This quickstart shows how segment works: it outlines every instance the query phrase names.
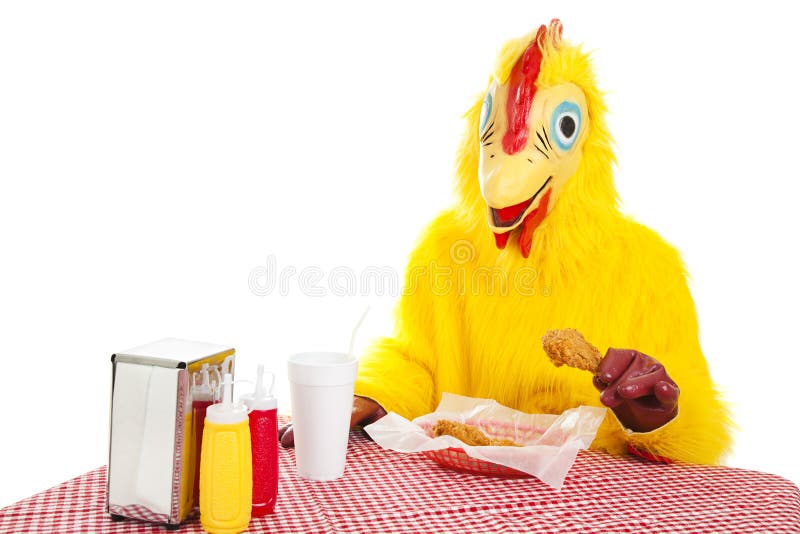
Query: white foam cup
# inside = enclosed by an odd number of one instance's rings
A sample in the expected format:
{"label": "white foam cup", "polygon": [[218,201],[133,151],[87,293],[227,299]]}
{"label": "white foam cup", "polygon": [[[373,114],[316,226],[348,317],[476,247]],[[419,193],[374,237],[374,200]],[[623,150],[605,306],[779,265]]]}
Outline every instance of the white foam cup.
{"label": "white foam cup", "polygon": [[307,352],[290,356],[288,360],[288,374],[290,383],[297,473],[304,478],[321,481],[333,480],[342,476],[344,472],[354,389],[357,370],[357,360],[346,354],[333,352]]}

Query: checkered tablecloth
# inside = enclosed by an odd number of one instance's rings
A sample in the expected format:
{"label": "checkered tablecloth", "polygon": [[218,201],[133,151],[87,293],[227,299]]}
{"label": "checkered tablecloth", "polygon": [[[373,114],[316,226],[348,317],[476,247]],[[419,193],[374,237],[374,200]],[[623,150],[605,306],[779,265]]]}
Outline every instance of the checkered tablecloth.
{"label": "checkered tablecloth", "polygon": [[[653,463],[639,458],[619,458],[595,452],[580,453],[560,493],[533,479],[503,479],[464,474],[445,469],[421,455],[407,455],[384,450],[360,434],[353,433],[349,445],[346,475],[335,482],[308,482],[295,476],[293,450],[280,451],[280,476],[278,504],[273,516],[252,520],[249,532],[536,532],[584,533],[593,532],[721,532],[800,533],[800,493],[793,483],[778,476],[732,468]],[[162,527],[132,520],[113,522],[104,511],[106,471],[103,467],[0,510],[0,533],[53,533],[57,532],[130,533],[165,533]],[[186,522],[178,532],[202,532],[198,519]]]}

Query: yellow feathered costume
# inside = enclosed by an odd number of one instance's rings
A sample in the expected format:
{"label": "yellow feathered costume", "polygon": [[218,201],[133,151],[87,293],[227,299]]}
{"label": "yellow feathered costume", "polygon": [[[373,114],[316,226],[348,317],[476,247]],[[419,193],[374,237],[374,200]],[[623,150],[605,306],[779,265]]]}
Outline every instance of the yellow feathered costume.
{"label": "yellow feathered costume", "polygon": [[[484,97],[466,113],[466,130],[458,153],[457,178],[458,203],[433,220],[411,255],[393,337],[378,340],[360,361],[356,393],[410,419],[433,411],[444,391],[492,400],[529,413],[558,413],[579,405],[601,405],[589,373],[565,367],[556,368],[544,354],[539,338],[549,329],[571,327],[580,330],[595,346],[632,348],[657,358],[680,388],[679,414],[665,426],[644,434],[625,430],[610,410],[591,448],[625,455],[629,445],[641,451],[675,460],[697,463],[717,463],[730,447],[729,416],[712,382],[699,344],[697,319],[680,254],[653,231],[620,214],[612,173],[615,158],[604,118],[606,110],[587,55],[578,47],[560,40],[560,23],[507,43],[501,51],[487,90],[497,101],[508,95],[511,71],[538,38],[541,57],[531,118],[546,111],[548,91],[576,91],[577,106],[587,114],[579,126],[579,152],[567,176],[549,175],[552,198],[541,202],[546,213],[529,238],[529,258],[519,253],[518,247],[497,248],[493,232],[486,228],[488,194],[493,194],[489,167],[506,155],[491,149],[500,144],[502,131],[498,130],[494,146],[489,139]],[[536,141],[537,150],[522,156],[531,166],[560,164],[556,152],[544,150]],[[514,118],[497,113],[492,124],[509,129]],[[543,128],[544,139],[530,134],[546,146],[557,140]]]}

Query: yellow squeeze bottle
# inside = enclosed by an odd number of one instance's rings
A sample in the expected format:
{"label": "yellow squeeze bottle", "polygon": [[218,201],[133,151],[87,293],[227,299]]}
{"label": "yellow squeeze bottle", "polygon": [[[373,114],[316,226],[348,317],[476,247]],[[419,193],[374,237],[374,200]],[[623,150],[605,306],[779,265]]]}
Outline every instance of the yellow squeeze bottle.
{"label": "yellow squeeze bottle", "polygon": [[200,479],[200,517],[202,528],[211,534],[237,534],[245,530],[250,522],[252,502],[252,459],[248,412],[247,407],[232,402],[232,375],[225,373],[222,385],[222,403],[209,406],[206,413],[201,450]]}

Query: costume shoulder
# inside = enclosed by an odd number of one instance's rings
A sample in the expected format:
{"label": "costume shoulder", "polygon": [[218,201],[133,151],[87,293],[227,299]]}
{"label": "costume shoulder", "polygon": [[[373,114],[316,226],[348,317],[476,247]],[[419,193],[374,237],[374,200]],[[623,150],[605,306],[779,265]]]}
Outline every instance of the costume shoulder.
{"label": "costume shoulder", "polygon": [[590,280],[589,288],[592,294],[592,305],[596,312],[608,318],[609,322],[595,333],[597,343],[620,348],[634,348],[657,358],[664,358],[665,354],[692,353],[699,355],[698,328],[695,307],[689,288],[686,270],[678,250],[652,229],[627,217],[619,217],[602,228],[603,238],[592,256],[595,266],[586,275]]}
{"label": "costume shoulder", "polygon": [[449,265],[452,261],[452,254],[457,253],[459,247],[474,247],[475,245],[470,237],[470,227],[463,214],[454,209],[447,209],[438,214],[424,229],[409,257],[409,267],[426,265],[432,262],[442,265]]}
{"label": "costume shoulder", "polygon": [[660,294],[688,291],[687,281],[688,275],[684,262],[678,249],[667,241],[654,230],[628,217],[620,217],[613,227],[610,239],[609,256],[613,256],[616,271],[623,274],[639,288],[649,293]]}

